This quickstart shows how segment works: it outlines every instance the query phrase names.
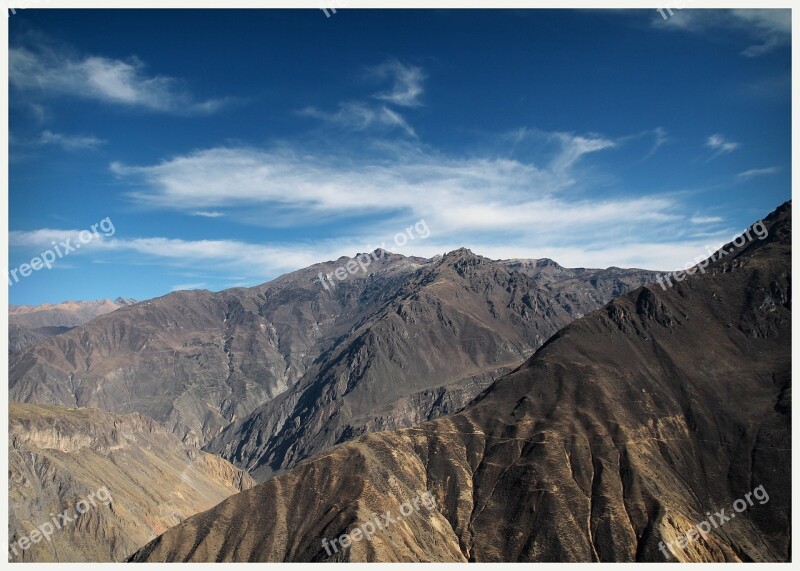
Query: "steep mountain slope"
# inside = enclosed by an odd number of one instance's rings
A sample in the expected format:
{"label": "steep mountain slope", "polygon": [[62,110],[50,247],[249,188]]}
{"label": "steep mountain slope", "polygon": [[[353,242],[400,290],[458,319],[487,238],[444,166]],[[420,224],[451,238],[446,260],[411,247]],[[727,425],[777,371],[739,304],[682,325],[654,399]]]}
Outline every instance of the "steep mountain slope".
{"label": "steep mountain slope", "polygon": [[[140,550],[133,561],[287,561],[332,559],[364,561],[663,561],[662,540],[669,558],[687,561],[788,561],[790,557],[791,479],[791,204],[786,204],[767,219],[769,238],[751,243],[665,291],[659,285],[641,287],[562,329],[519,369],[498,381],[462,412],[408,429],[371,434],[335,448],[178,525]],[[412,513],[376,532],[330,552],[322,545],[387,511],[396,519],[401,505],[428,491],[435,497],[435,510]],[[725,509],[715,526],[682,549],[676,537]],[[761,486],[766,495],[735,513],[731,506]]]}
{"label": "steep mountain slope", "polygon": [[[230,495],[248,488],[255,483],[248,475],[221,459],[187,446],[152,420],[139,415],[113,415],[102,411],[10,403],[9,422],[9,536],[12,547],[9,552],[10,561],[121,561],[147,541],[189,516],[212,507]],[[50,535],[49,541],[30,532],[37,529]],[[95,505],[78,505],[78,501],[93,501]],[[64,513],[64,519],[55,515]]]}
{"label": "steep mountain slope", "polygon": [[69,331],[72,327],[48,327],[32,329],[13,324],[9,324],[8,332],[9,344],[9,355],[26,348],[34,345],[50,337]]}
{"label": "steep mountain slope", "polygon": [[386,254],[371,266],[373,278],[351,279],[336,288],[337,296],[328,295],[317,278],[318,272],[334,270],[337,264],[332,262],[296,272],[255,288],[227,290],[223,292],[182,291],[122,309],[13,355],[9,364],[10,398],[15,401],[100,408],[114,412],[140,412],[160,422],[188,443],[201,446],[233,420],[242,417],[298,381],[312,362],[352,328],[352,323],[391,296],[403,278],[420,266],[419,260]]}
{"label": "steep mountain slope", "polygon": [[[405,428],[466,404],[503,373],[511,370],[562,327],[571,321],[574,316],[532,278],[461,248],[417,270],[385,305],[355,327],[322,359],[313,365],[300,381],[280,397],[267,402],[250,415],[234,422],[204,448],[250,471],[258,479],[264,479],[328,447],[382,427]],[[425,401],[424,391],[439,395],[449,408]],[[587,294],[581,308],[598,306]],[[577,296],[586,294],[576,286],[572,291]]]}
{"label": "steep mountain slope", "polygon": [[[560,304],[532,278],[467,251],[455,251],[442,259],[425,260],[376,251],[371,263],[343,281],[320,280],[319,275],[332,273],[352,260],[345,258],[289,274],[261,286],[213,293],[204,291],[179,292],[124,308],[11,356],[9,371],[11,399],[22,402],[93,407],[119,413],[140,412],[160,422],[188,443],[204,447],[229,424],[246,419],[207,448],[265,474],[291,465],[308,454],[379,425],[403,427],[444,410],[413,394],[449,385],[455,397],[444,398],[453,405],[466,403],[507,367],[517,364],[580,311]],[[373,418],[376,408],[394,411],[394,418]],[[281,435],[263,445],[257,441],[282,429]],[[652,272],[640,272],[640,283],[653,279]],[[604,291],[600,285],[582,284],[581,289]],[[306,428],[290,427],[288,423],[310,423]],[[410,403],[419,403],[419,410],[409,410]],[[452,385],[460,382],[473,393]],[[485,379],[476,385],[475,375]]]}
{"label": "steep mountain slope", "polygon": [[111,312],[121,307],[135,303],[135,300],[120,297],[113,301],[108,300],[90,301],[71,301],[55,304],[47,304],[36,306],[9,306],[9,354],[33,345],[49,337],[63,333],[77,326],[83,325],[94,318]]}

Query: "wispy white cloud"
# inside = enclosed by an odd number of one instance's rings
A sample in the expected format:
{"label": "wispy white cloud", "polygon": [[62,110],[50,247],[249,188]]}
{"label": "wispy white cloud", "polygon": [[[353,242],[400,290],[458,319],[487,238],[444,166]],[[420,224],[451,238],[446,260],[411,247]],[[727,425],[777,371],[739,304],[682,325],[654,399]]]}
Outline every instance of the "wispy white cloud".
{"label": "wispy white cloud", "polygon": [[738,178],[743,179],[750,179],[756,177],[776,174],[782,170],[778,167],[767,167],[769,168],[752,169],[742,172],[738,174]]}
{"label": "wispy white cloud", "polygon": [[451,158],[428,150],[399,151],[392,159],[354,162],[335,157],[311,155],[307,152],[245,148],[215,148],[199,151],[149,166],[129,166],[118,162],[111,165],[111,171],[142,189],[132,192],[131,197],[144,206],[182,211],[212,210],[224,212],[228,208],[259,208],[284,214],[306,213],[329,217],[348,217],[362,215],[389,217],[399,213],[419,217],[432,215],[450,231],[468,231],[474,229],[513,229],[525,227],[537,219],[544,225],[568,225],[577,219],[604,225],[613,219],[629,216],[633,219],[663,219],[668,200],[636,198],[580,202],[557,195],[575,183],[575,168],[584,156],[616,146],[610,139],[594,136],[553,133],[547,135],[555,151],[552,160],[540,166],[497,157]]}
{"label": "wispy white cloud", "polygon": [[556,157],[552,164],[553,171],[561,176],[565,174],[584,156],[596,152],[612,148],[616,146],[615,142],[601,136],[583,136],[566,133],[556,133],[555,136],[562,144],[561,151]]}
{"label": "wispy white cloud", "polygon": [[666,130],[662,127],[658,127],[652,131],[654,137],[654,141],[653,146],[647,155],[643,160],[646,160],[653,157],[663,146],[670,142],[670,138]]}
{"label": "wispy white cloud", "polygon": [[523,127],[511,131],[500,136],[501,140],[511,142],[514,150],[518,150],[529,145],[533,145],[545,155],[551,155],[551,159],[546,169],[563,177],[562,183],[570,183],[569,177],[564,177],[572,167],[586,155],[609,149],[617,148],[628,140],[640,136],[622,137],[616,140],[596,134],[577,135],[573,133],[561,132],[549,132],[534,128]]}
{"label": "wispy white cloud", "polygon": [[694,224],[708,224],[719,223],[723,221],[723,218],[719,217],[694,217],[689,220]]}
{"label": "wispy white cloud", "polygon": [[13,252],[26,252],[32,256],[41,254],[46,251],[53,251],[58,257],[58,263],[53,265],[65,270],[74,266],[65,266],[66,255],[71,259],[80,256],[95,254],[105,245],[106,247],[113,238],[113,231],[110,236],[100,231],[96,234],[92,233],[92,241],[85,242],[81,241],[81,233],[89,230],[45,228],[23,231],[17,230],[9,231],[8,238],[9,249]]}
{"label": "wispy white cloud", "polygon": [[9,51],[9,81],[14,88],[36,94],[44,98],[69,96],[156,111],[183,114],[208,114],[217,111],[227,102],[223,99],[199,100],[189,93],[181,80],[169,76],[148,74],[144,63],[133,57],[125,61],[93,55],[80,56],[72,54],[67,49],[56,49],[41,43],[35,50],[24,47],[12,47]]}
{"label": "wispy white cloud", "polygon": [[[453,158],[413,144],[397,146],[391,159],[345,159],[282,148],[278,150],[220,147],[198,151],[146,166],[111,165],[112,172],[138,189],[131,197],[145,207],[183,212],[190,215],[262,211],[282,214],[259,218],[288,220],[296,226],[307,224],[309,215],[317,220],[340,217],[349,220],[361,215],[358,226],[339,225],[340,235],[301,242],[256,244],[235,240],[188,240],[164,237],[106,238],[93,245],[93,255],[134,263],[157,264],[191,271],[200,267],[218,275],[242,275],[239,284],[255,284],[295,269],[381,247],[407,254],[432,256],[464,246],[491,258],[550,257],[562,264],[575,267],[626,266],[668,269],[681,267],[717,237],[715,231],[698,236],[695,225],[722,222],[718,217],[682,217],[683,206],[670,195],[587,197],[577,185],[587,179],[580,163],[592,154],[611,151],[619,146],[616,141],[605,136],[524,129],[517,137],[521,144],[534,141],[550,146],[549,158],[538,165],[494,156]],[[431,236],[398,247],[394,235],[424,217]],[[11,244],[16,248],[23,242],[45,246],[59,235],[59,231],[45,230],[28,233],[11,232]]]}
{"label": "wispy white cloud", "polygon": [[683,31],[698,34],[707,34],[716,31],[735,31],[750,42],[754,42],[741,52],[746,57],[757,57],[768,53],[779,47],[791,45],[791,10],[783,9],[745,9],[723,10],[698,9],[676,11],[669,19],[653,18],[654,26],[661,29]]}
{"label": "wispy white cloud", "polygon": [[393,83],[389,89],[375,94],[374,98],[402,107],[416,107],[422,104],[420,99],[424,93],[424,83],[426,75],[422,68],[404,64],[397,60],[393,59],[369,70],[370,75],[379,80],[388,80]]}
{"label": "wispy white cloud", "polygon": [[[282,267],[297,268],[376,247],[413,222],[424,218],[432,230],[431,239],[413,244],[408,253],[433,254],[466,245],[478,252],[526,252],[528,257],[542,255],[542,251],[569,252],[568,263],[590,267],[625,249],[629,259],[643,243],[654,244],[668,236],[669,241],[698,247],[677,198],[669,195],[627,195],[588,197],[580,186],[592,183],[582,164],[589,156],[619,147],[613,139],[594,134],[547,133],[529,129],[524,135],[550,147],[547,160],[537,164],[496,156],[453,158],[420,146],[399,146],[390,158],[369,159],[311,154],[306,150],[218,147],[194,152],[151,165],[137,166],[114,163],[111,170],[136,188],[129,196],[145,207],[193,213],[199,209],[233,214],[261,211],[260,219],[293,226],[307,224],[309,215],[318,220],[358,220],[358,226],[338,225],[339,238],[306,244],[262,245],[207,241],[200,242],[139,240],[125,247],[164,258],[166,252],[180,252],[175,258],[188,259],[191,255],[216,258],[221,265],[232,256],[258,259],[263,268],[275,268],[278,259]],[[670,267],[668,258],[647,260],[647,267]],[[646,250],[662,256],[667,248]],[[240,272],[249,265],[242,263],[235,269]],[[608,249],[609,256],[598,255]]]}
{"label": "wispy white cloud", "polygon": [[720,134],[714,134],[709,137],[706,143],[706,147],[710,148],[714,152],[708,160],[708,162],[722,155],[731,153],[740,148],[740,143],[728,140],[726,137]]}
{"label": "wispy white cloud", "polygon": [[757,78],[744,85],[739,86],[736,90],[737,94],[749,99],[755,99],[765,102],[771,102],[787,101],[791,98],[792,92],[792,82],[791,69],[787,69],[776,75],[769,75]]}
{"label": "wispy white cloud", "polygon": [[74,242],[78,242],[78,235],[81,230],[47,228],[25,231],[13,230],[9,232],[9,246],[13,248],[17,247],[40,248],[49,248],[53,246],[53,242],[58,242],[69,238]]}
{"label": "wispy white cloud", "polygon": [[106,141],[91,135],[70,135],[55,133],[46,129],[35,142],[40,145],[54,145],[59,146],[67,150],[93,149],[105,144]]}
{"label": "wispy white cloud", "polygon": [[326,112],[314,107],[308,107],[300,111],[301,115],[321,120],[329,124],[353,131],[365,131],[370,129],[387,130],[398,129],[411,136],[416,137],[415,131],[400,114],[385,106],[375,107],[359,102],[341,103],[337,112]]}
{"label": "wispy white cloud", "polygon": [[208,218],[216,218],[223,217],[224,213],[217,211],[194,211],[190,213],[192,216]]}
{"label": "wispy white cloud", "polygon": [[[225,279],[251,280],[251,285],[285,272],[308,266],[323,260],[330,255],[338,257],[357,246],[356,242],[347,240],[331,241],[321,241],[315,244],[254,244],[236,240],[189,240],[161,237],[147,237],[125,238],[101,235],[92,242],[73,252],[71,256],[91,256],[93,263],[123,263],[127,265],[162,265],[166,267],[193,270],[201,268]],[[28,231],[10,231],[9,244],[12,249],[36,255],[70,239],[73,246],[78,242],[78,230],[46,228]],[[210,284],[206,281],[175,286],[179,289],[195,289]]]}
{"label": "wispy white cloud", "polygon": [[[91,255],[99,262],[107,261],[106,257],[111,254],[114,262],[124,258],[126,264],[134,263],[134,256],[139,256],[141,261],[155,262],[175,267],[194,270],[199,267],[221,271],[250,270],[238,275],[261,277],[315,263],[314,248],[297,245],[257,245],[235,240],[188,240],[159,237],[125,238],[100,234],[91,242],[74,251],[71,256]],[[9,246],[13,249],[37,254],[69,240],[74,247],[79,241],[79,230],[43,228],[29,231],[9,231]],[[252,268],[258,268],[254,274]]]}
{"label": "wispy white cloud", "polygon": [[417,137],[416,132],[403,115],[389,105],[404,107],[416,107],[422,104],[419,99],[424,92],[423,85],[425,74],[421,68],[405,65],[393,59],[378,66],[368,69],[368,75],[373,79],[380,81],[390,80],[392,84],[390,90],[372,95],[374,99],[382,100],[385,104],[377,104],[367,101],[351,101],[340,103],[337,110],[333,112],[322,110],[312,105],[299,111],[300,115],[320,120],[329,125],[352,131],[373,131],[384,132],[398,130],[413,138]]}
{"label": "wispy white cloud", "polygon": [[733,11],[734,16],[755,31],[760,43],[751,46],[743,51],[742,55],[749,57],[757,57],[767,53],[780,46],[788,45],[791,41],[791,10],[780,10],[776,9],[754,10],[738,9]]}

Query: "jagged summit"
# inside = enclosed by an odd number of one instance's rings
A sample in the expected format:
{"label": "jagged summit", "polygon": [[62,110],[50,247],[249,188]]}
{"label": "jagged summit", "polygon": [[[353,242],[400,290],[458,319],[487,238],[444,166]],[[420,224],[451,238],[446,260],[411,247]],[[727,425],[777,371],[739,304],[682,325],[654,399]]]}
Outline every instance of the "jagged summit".
{"label": "jagged summit", "polygon": [[444,254],[443,259],[452,259],[473,258],[486,259],[482,256],[475,254],[470,248],[462,247],[455,250],[450,251]]}
{"label": "jagged summit", "polygon": [[439,262],[440,265],[448,266],[458,270],[463,270],[470,267],[479,267],[494,263],[491,260],[485,257],[475,253],[471,250],[467,248],[460,248],[449,252],[444,255]]}

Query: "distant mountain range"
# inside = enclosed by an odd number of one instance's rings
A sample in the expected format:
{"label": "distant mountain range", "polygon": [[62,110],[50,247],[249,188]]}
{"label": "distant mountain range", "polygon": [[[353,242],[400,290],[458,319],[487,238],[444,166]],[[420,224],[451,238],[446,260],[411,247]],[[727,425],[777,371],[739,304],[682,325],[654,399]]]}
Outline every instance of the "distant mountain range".
{"label": "distant mountain range", "polygon": [[[501,366],[533,348],[539,350],[512,373],[502,377],[461,412],[408,428],[370,434],[325,452],[170,529],[131,557],[133,561],[785,561],[791,560],[791,203],[787,203],[765,220],[770,235],[732,253],[669,289],[649,284],[622,295],[601,309],[590,311],[591,285],[579,277],[558,302],[543,283],[519,271],[540,264],[491,262],[465,251],[453,252],[439,261],[387,260],[387,275],[355,280],[336,292],[343,310],[358,313],[307,365],[311,375],[299,377],[283,394],[236,421],[211,443],[249,467],[282,468],[324,444],[343,440],[345,426],[369,426],[368,414],[401,394]],[[42,380],[42,354],[32,350],[15,362],[28,372],[12,376],[12,395],[39,397],[26,375]],[[77,351],[98,339],[86,332],[71,342],[46,341],[49,352],[71,348],[82,368],[92,355]],[[299,275],[262,288],[265,305],[286,290],[296,300]],[[436,508],[397,517],[402,505],[430,491]],[[394,516],[368,541],[354,532],[387,511]],[[314,315],[326,298],[306,282],[308,315]],[[711,531],[680,544],[704,520]],[[741,504],[759,486],[768,500]],[[580,313],[589,313],[551,336],[552,329]],[[333,552],[322,542],[350,534]],[[571,313],[563,301],[570,294]]]}
{"label": "distant mountain range", "polygon": [[460,409],[502,374],[509,372],[566,324],[599,307],[617,295],[654,280],[655,273],[642,270],[570,270],[547,260],[492,261],[462,249],[431,259],[413,258],[378,250],[370,267],[332,286],[321,283],[318,275],[331,273],[348,262],[347,258],[312,266],[257,287],[219,292],[183,291],[122,308],[14,354],[10,362],[10,399],[21,402],[101,408],[116,413],[138,412],[156,420],[187,443],[218,454],[262,479],[324,449],[371,431],[409,426]]}
{"label": "distant mountain range", "polygon": [[35,306],[9,306],[9,354],[33,345],[49,337],[63,333],[73,328],[84,324],[99,316],[112,312],[121,307],[133,304],[136,300],[119,297],[113,301],[108,300],[90,301],[70,301],[54,304],[47,304]]}

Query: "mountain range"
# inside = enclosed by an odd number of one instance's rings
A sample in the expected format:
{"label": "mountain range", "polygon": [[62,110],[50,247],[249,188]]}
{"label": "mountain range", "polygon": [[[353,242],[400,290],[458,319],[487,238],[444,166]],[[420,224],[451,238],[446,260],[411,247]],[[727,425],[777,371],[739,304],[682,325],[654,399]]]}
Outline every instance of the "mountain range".
{"label": "mountain range", "polygon": [[68,331],[97,317],[111,312],[121,307],[133,304],[136,300],[119,297],[112,301],[107,299],[96,301],[68,301],[60,303],[34,306],[9,306],[9,354],[33,345],[46,338]]}
{"label": "mountain range", "polygon": [[10,398],[15,401],[73,407],[94,407],[117,413],[140,413],[154,419],[187,443],[220,455],[262,480],[327,447],[374,430],[409,426],[461,408],[500,375],[509,372],[563,326],[620,294],[655,279],[655,273],[642,270],[568,270],[549,260],[492,261],[462,249],[430,260],[377,251],[374,264],[330,288],[318,279],[350,261],[347,257],[288,274],[264,285],[218,292],[182,291],[122,308],[14,354],[9,364]]}
{"label": "mountain range", "polygon": [[[317,264],[252,288],[182,291],[142,302],[127,300],[10,308],[19,328],[49,333],[10,355],[10,536],[17,561],[467,561],[781,561],[789,558],[791,415],[791,202],[764,219],[769,237],[747,243],[688,279],[662,288],[656,272],[634,269],[567,269],[548,259],[491,260],[463,248],[428,259],[375,250],[372,264],[335,281],[325,278],[364,255]],[[114,500],[94,508],[50,541],[21,546],[34,528],[103,485]],[[770,497],[684,549],[675,544],[709,513],[727,507],[760,485]],[[360,528],[376,514],[394,513],[428,493],[434,508],[397,519],[367,541],[328,543]]]}
{"label": "mountain range", "polygon": [[[174,527],[132,556],[133,561],[780,561],[791,559],[791,203],[785,204],[764,221],[770,235],[740,248],[726,244],[729,254],[671,288],[645,284],[562,328],[513,372],[498,379],[462,411],[409,428],[368,434],[326,451]],[[461,251],[417,275],[434,288],[444,271],[470,277],[468,284],[486,294],[487,303],[473,310],[484,318],[505,294],[511,306],[517,298],[486,276],[505,276],[495,265],[478,272],[484,262]],[[412,302],[426,295],[416,289],[418,297],[393,303],[388,314],[399,329],[404,315],[420,320]],[[404,505],[429,492],[435,500],[433,510],[404,513]],[[369,521],[380,523],[376,514],[390,514],[368,542],[363,535]],[[343,389],[348,386],[334,374],[326,385]],[[690,534],[704,521],[711,532]],[[538,315],[559,309],[537,305]],[[744,502],[758,489],[760,502]],[[441,348],[422,341],[434,355]],[[351,367],[365,361],[352,355]]]}

